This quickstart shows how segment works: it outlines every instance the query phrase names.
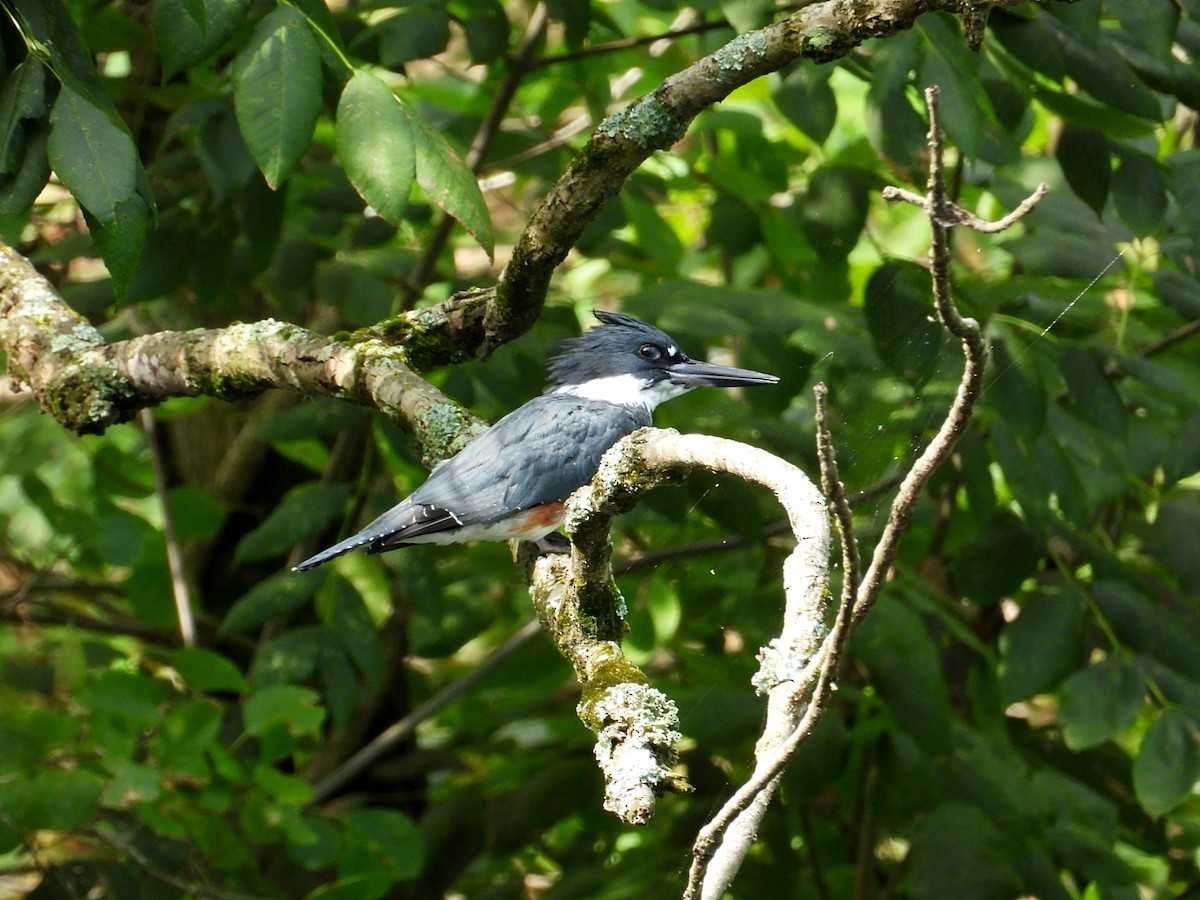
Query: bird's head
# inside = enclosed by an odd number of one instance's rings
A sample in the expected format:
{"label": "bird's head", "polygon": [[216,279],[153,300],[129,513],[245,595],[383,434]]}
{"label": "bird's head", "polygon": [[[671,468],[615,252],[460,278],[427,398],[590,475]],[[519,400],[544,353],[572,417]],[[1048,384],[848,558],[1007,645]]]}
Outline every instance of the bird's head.
{"label": "bird's head", "polygon": [[603,325],[562,343],[562,352],[550,361],[549,370],[553,393],[564,393],[626,406],[644,406],[652,410],[658,403],[702,386],[734,387],[773,384],[780,380],[775,376],[754,371],[691,360],[679,347],[677,342],[662,330],[624,314],[597,311],[595,315]]}

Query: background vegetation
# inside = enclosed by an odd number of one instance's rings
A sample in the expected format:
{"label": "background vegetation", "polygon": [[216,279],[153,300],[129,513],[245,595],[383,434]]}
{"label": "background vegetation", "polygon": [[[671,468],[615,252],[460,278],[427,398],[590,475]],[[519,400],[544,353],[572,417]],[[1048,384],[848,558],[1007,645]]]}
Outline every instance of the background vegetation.
{"label": "background vegetation", "polygon": [[[659,424],[739,437],[814,470],[811,383],[827,382],[842,471],[865,537],[877,532],[889,489],[944,412],[958,379],[957,351],[931,322],[921,211],[881,200],[881,187],[923,179],[923,86],[940,84],[959,202],[982,215],[1001,215],[1044,180],[1050,196],[1012,233],[954,235],[955,285],[963,310],[983,321],[993,352],[979,415],[921,504],[885,596],[860,627],[829,713],[792,767],[734,891],[744,897],[1166,898],[1200,893],[1200,352],[1200,151],[1200,6],[1193,0],[1084,0],[993,9],[977,55],[944,12],[820,66],[806,61],[750,83],[699,117],[673,149],[649,158],[577,241],[533,330],[490,356],[428,373],[438,387],[490,420],[536,393],[552,343],[589,323],[592,307],[616,308],[656,321],[690,349],[782,375],[780,387],[736,396],[704,391],[663,407]],[[778,510],[748,486],[699,476],[655,493],[615,533],[630,612],[626,649],[680,705],[691,796],[665,799],[651,825],[635,831],[606,814],[569,667],[544,639],[525,639],[478,684],[460,682],[532,617],[524,584],[504,545],[412,549],[293,576],[287,564],[383,510],[422,481],[421,452],[396,425],[348,403],[275,392],[247,400],[171,399],[141,423],[74,437],[7,383],[0,419],[0,895],[51,897],[675,897],[697,828],[746,772],[762,712],[748,682],[780,611]],[[533,207],[604,117],[735,36],[794,11],[757,0],[508,3],[468,0],[329,4],[319,2],[4,0],[0,102],[0,230],[107,339],[274,317],[325,332],[361,328],[495,279]],[[393,752],[335,791],[324,780],[384,728],[453,685],[462,688]],[[181,647],[167,553],[179,548],[198,622],[196,647]],[[451,146],[484,178],[482,197]]]}

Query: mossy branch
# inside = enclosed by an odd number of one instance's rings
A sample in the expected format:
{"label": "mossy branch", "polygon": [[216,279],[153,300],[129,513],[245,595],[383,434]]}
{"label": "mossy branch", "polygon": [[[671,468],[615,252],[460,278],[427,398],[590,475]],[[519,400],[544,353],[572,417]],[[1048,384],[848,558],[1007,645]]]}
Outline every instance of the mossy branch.
{"label": "mossy branch", "polygon": [[572,496],[567,505],[567,529],[573,539],[570,553],[524,558],[536,610],[560,650],[572,662],[584,690],[579,716],[598,737],[596,755],[606,778],[606,807],[631,824],[644,824],[653,813],[655,796],[665,791],[687,789],[684,780],[670,771],[679,734],[675,704],[647,683],[646,676],[623,655],[619,646],[624,627],[624,603],[611,577],[609,527],[613,516],[632,507],[649,489],[698,468],[735,475],[771,489],[783,505],[798,545],[784,564],[785,612],[782,633],[761,652],[762,667],[755,683],[768,698],[768,731],[760,742],[760,752],[768,753],[791,732],[802,709],[796,692],[807,663],[823,635],[828,595],[829,521],[821,494],[800,469],[760,449],[725,439],[644,428],[621,441],[606,454],[593,481]]}

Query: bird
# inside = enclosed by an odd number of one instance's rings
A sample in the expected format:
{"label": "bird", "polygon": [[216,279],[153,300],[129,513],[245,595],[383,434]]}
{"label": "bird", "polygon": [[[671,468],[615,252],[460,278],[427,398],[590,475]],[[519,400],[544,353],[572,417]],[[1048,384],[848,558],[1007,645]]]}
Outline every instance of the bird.
{"label": "bird", "polygon": [[544,392],[505,416],[457,454],[434,467],[427,480],[410,495],[360,531],[294,566],[293,571],[306,571],[360,547],[373,554],[415,544],[445,544],[484,540],[542,540],[562,526],[566,498],[593,478],[605,452],[624,436],[651,424],[656,405],[701,386],[738,387],[776,384],[776,375],[692,360],[665,331],[623,313],[594,311],[600,325],[562,343],[561,350],[548,364],[549,384]]}

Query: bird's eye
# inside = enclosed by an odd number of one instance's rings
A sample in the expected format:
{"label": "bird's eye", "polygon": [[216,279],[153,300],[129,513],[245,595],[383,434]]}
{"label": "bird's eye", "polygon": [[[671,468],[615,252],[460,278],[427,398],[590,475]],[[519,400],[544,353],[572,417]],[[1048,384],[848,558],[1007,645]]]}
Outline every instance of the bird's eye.
{"label": "bird's eye", "polygon": [[657,361],[662,358],[663,352],[661,347],[648,343],[639,347],[637,353],[642,359],[650,361]]}

